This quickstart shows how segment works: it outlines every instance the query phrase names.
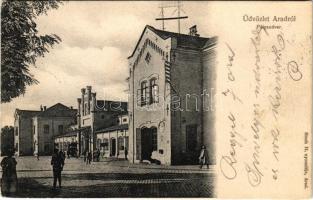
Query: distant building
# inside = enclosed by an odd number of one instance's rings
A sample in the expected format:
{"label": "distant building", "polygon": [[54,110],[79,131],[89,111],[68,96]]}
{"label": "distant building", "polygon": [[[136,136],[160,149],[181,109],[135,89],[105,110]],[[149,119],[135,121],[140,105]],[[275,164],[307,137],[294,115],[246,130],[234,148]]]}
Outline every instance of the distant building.
{"label": "distant building", "polygon": [[57,135],[62,134],[62,132],[72,124],[76,123],[77,110],[68,107],[59,103],[47,109],[46,106],[41,107],[40,111],[22,110],[16,109],[15,113],[14,128],[14,137],[15,149],[18,155],[33,155],[38,153],[41,154],[51,154],[53,150],[54,146],[52,138]]}
{"label": "distant building", "polygon": [[77,124],[70,129],[62,135],[57,136],[53,139],[59,149],[67,150],[70,144],[73,148],[75,142],[77,146],[76,152],[80,155],[84,152],[89,151],[94,151],[97,147],[97,139],[96,132],[104,129],[110,127],[115,126],[119,124],[118,120],[120,115],[127,114],[127,102],[112,101],[102,100],[97,100],[96,96],[96,92],[92,92],[92,86],[88,86],[81,89],[81,97],[77,98],[78,105]]}
{"label": "distant building", "polygon": [[167,165],[174,164],[186,164],[197,163],[201,145],[207,145],[212,162],[214,162],[214,117],[213,112],[209,112],[211,95],[209,96],[210,89],[214,87],[215,72],[214,66],[215,48],[217,41],[217,37],[209,38],[200,37],[197,33],[195,25],[192,27],[189,35],[175,33],[156,29],[150,26],[146,26],[143,31],[129,60],[129,114],[129,157],[132,162],[140,162],[144,160],[157,161]]}
{"label": "distant building", "polygon": [[128,123],[128,115],[122,115],[118,117],[118,124],[114,126],[112,126],[96,131],[97,139],[97,149],[99,149],[101,153],[102,157],[110,157],[125,158],[125,150],[129,151],[128,150],[129,148],[129,144]]}
{"label": "distant building", "polygon": [[76,124],[77,110],[66,106],[60,103],[58,103],[45,110],[42,111],[32,118],[33,143],[34,154],[37,155],[39,152],[39,155],[52,155],[54,148],[54,144],[53,139],[55,136],[62,135],[71,125]]}

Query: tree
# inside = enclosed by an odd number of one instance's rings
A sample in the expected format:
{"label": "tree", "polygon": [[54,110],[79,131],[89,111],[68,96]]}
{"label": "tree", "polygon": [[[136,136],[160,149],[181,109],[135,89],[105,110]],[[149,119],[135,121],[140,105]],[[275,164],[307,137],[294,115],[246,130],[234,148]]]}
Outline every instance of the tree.
{"label": "tree", "polygon": [[44,1],[21,1],[3,0],[1,7],[1,103],[9,102],[14,98],[24,94],[26,90],[26,86],[39,83],[29,71],[31,66],[35,66],[36,58],[39,57],[44,57],[45,53],[49,52],[48,48],[61,41],[60,37],[54,34],[48,35],[39,35],[35,21],[37,17],[43,14],[47,14],[47,11],[51,9],[57,9],[62,2],[54,0]]}
{"label": "tree", "polygon": [[10,126],[6,126],[2,128],[1,129],[1,156],[6,155],[11,148],[11,151],[14,147],[14,127]]}

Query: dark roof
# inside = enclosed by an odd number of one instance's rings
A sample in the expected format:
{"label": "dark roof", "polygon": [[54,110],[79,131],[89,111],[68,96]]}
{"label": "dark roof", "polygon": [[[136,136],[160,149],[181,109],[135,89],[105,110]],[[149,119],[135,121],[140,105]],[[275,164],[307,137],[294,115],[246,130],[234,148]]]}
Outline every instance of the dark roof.
{"label": "dark roof", "polygon": [[77,109],[72,109],[60,103],[58,103],[50,107],[44,111],[23,110],[17,109],[16,108],[16,113],[17,115],[21,115],[27,117],[33,117],[37,116],[46,117],[76,117],[77,111]]}
{"label": "dark roof", "polygon": [[38,116],[45,117],[75,117],[77,114],[77,109],[72,109],[60,103],[58,103],[50,107],[44,111],[40,112],[38,115]]}
{"label": "dark roof", "polygon": [[198,48],[202,48],[209,39],[210,38],[207,38],[182,34],[160,30],[148,25],[148,26],[150,29],[151,30],[163,39],[165,40],[166,39],[171,37],[172,38],[176,38],[177,40],[177,45],[183,47]]}
{"label": "dark roof", "polygon": [[203,48],[212,42],[216,41],[216,37],[210,38],[195,36],[184,34],[172,32],[160,30],[153,27],[149,25],[146,25],[138,41],[134,50],[129,58],[133,56],[145,31],[148,28],[164,40],[168,38],[176,38],[177,40],[177,46],[180,47],[192,49],[201,49]]}
{"label": "dark roof", "polygon": [[18,115],[22,115],[28,117],[33,117],[40,113],[41,111],[26,110],[24,110],[16,109],[16,114]]}
{"label": "dark roof", "polygon": [[101,133],[113,131],[118,130],[128,130],[128,124],[121,124],[123,125],[118,125],[109,127],[102,129],[98,129],[100,130],[95,131],[95,133]]}

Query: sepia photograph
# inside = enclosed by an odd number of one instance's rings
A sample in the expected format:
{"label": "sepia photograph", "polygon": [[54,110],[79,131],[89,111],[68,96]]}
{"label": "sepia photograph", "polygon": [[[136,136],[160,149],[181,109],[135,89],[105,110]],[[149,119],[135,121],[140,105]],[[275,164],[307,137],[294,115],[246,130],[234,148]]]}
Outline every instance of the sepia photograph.
{"label": "sepia photograph", "polygon": [[96,197],[100,198],[113,197],[214,197],[215,165],[214,126],[214,115],[212,104],[212,98],[216,75],[214,65],[216,54],[217,36],[210,32],[206,20],[209,15],[208,2],[157,1],[153,2],[67,1],[3,1],[1,7],[1,127],[1,165],[2,169],[1,190],[4,197],[72,197],[81,198]]}
{"label": "sepia photograph", "polygon": [[25,1],[1,0],[1,143],[0,162],[1,198],[172,198],[271,199],[312,199],[312,11],[312,1],[61,1],[57,0],[41,1]]}

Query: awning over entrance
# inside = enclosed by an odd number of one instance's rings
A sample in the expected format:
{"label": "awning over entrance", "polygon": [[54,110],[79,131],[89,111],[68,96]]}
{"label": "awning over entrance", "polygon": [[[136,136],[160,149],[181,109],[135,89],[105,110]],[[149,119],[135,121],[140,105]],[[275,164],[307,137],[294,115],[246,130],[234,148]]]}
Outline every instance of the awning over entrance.
{"label": "awning over entrance", "polygon": [[54,138],[58,138],[67,137],[76,136],[79,131],[81,131],[84,135],[84,133],[87,134],[91,131],[91,127],[89,126],[85,127],[83,127],[79,129],[70,130],[65,132],[65,133],[60,135],[54,136]]}

